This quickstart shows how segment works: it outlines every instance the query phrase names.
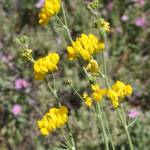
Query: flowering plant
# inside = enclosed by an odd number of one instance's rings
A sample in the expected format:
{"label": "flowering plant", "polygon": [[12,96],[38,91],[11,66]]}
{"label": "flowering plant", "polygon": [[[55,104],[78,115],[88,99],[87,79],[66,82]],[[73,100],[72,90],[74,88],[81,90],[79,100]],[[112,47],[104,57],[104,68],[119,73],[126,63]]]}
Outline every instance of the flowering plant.
{"label": "flowering plant", "polygon": [[[91,33],[89,34],[81,33],[81,35],[74,40],[71,35],[68,25],[64,7],[64,3],[60,0],[45,0],[45,2],[41,9],[39,16],[39,24],[43,26],[47,25],[51,20],[52,17],[56,17],[58,21],[61,28],[65,30],[70,40],[70,44],[66,47],[67,59],[74,62],[82,60],[83,64],[81,62],[81,68],[84,72],[86,76],[91,88],[86,90],[83,94],[83,96],[75,89],[74,85],[73,80],[67,81],[69,85],[75,93],[96,117],[98,127],[100,127],[102,132],[105,143],[105,150],[116,149],[110,131],[107,118],[104,110],[107,104],[108,106],[111,101],[114,110],[118,115],[118,117],[124,128],[125,133],[126,133],[130,149],[134,150],[132,142],[128,129],[131,125],[127,123],[122,103],[123,103],[126,97],[132,95],[132,86],[121,81],[116,81],[113,85],[110,81],[110,79],[107,73],[107,66],[105,54],[105,51],[107,47],[107,35],[111,30],[109,22],[105,21],[105,20],[98,11],[99,6],[102,3],[98,0],[95,0],[87,5],[91,14],[95,16],[95,22],[94,24],[98,33],[98,37]],[[47,56],[35,60],[33,56],[32,57],[32,52],[27,45],[24,50],[23,56],[32,63],[34,72],[34,76],[35,80],[39,80],[44,81],[56,100],[57,106],[50,108],[48,112],[41,119],[37,121],[37,124],[40,129],[41,134],[46,136],[57,129],[59,129],[61,133],[65,140],[65,144],[61,143],[66,149],[75,150],[77,149],[76,143],[74,137],[72,133],[72,128],[69,123],[69,115],[67,106],[62,106],[58,93],[59,89],[55,88],[55,84],[49,83],[48,78],[48,74],[53,76],[53,73],[59,70],[59,63],[61,62],[59,54],[57,51],[49,53]],[[96,58],[97,54],[102,56],[102,65],[97,62]],[[100,77],[105,83],[104,87],[100,86],[97,82]],[[64,135],[63,130],[63,126],[67,125],[68,135]],[[62,15],[58,14],[62,12]]]}

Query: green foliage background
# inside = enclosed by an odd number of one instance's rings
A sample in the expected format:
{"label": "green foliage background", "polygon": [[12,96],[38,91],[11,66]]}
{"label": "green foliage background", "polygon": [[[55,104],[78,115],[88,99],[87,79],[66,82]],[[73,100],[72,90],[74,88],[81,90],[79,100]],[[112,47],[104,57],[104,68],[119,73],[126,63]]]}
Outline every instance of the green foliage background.
{"label": "green foliage background", "polygon": [[[61,55],[61,59],[60,70],[55,75],[58,87],[60,87],[59,94],[62,101],[65,104],[70,108],[71,122],[77,146],[79,150],[95,150],[104,149],[104,142],[101,136],[99,137],[94,117],[80,101],[79,99],[67,85],[66,81],[72,79],[77,90],[81,93],[88,87],[88,84],[78,62],[68,62],[66,58],[66,46],[69,42],[67,35],[63,30],[57,28],[57,22],[54,17],[47,27],[41,27],[38,23],[38,14],[39,10],[35,6],[36,0],[2,0],[0,3],[0,57],[0,146],[0,150],[57,150],[53,147],[59,145],[59,141],[63,141],[63,138],[57,132],[52,134],[48,137],[42,137],[39,132],[37,127],[36,122],[48,108],[54,105],[54,99],[44,84],[33,80],[33,71],[31,68],[31,64],[24,63],[21,59],[21,49],[19,49],[15,43],[15,39],[23,35],[27,35],[30,39],[30,46],[33,50],[34,57],[38,58],[45,55],[50,51],[54,50],[58,50]],[[150,89],[150,49],[149,45],[150,37],[150,2],[145,0],[145,6],[139,6],[132,1],[128,0],[120,0],[108,1],[104,0],[102,4],[101,11],[102,16],[111,23],[111,31],[108,37],[107,49],[106,56],[108,56],[108,66],[109,74],[113,80],[121,80],[131,84],[134,89],[134,95],[128,100],[128,104],[125,104],[127,112],[134,107],[140,110],[140,115],[135,123],[131,128],[131,135],[136,149],[141,150],[149,150],[150,136],[149,129],[150,131]],[[93,24],[94,19],[87,8],[88,1],[84,0],[65,0],[67,15],[67,17],[72,36],[74,40],[81,33],[91,33],[97,34]],[[111,108],[109,105],[106,109],[113,138],[117,149],[122,150],[128,149],[126,141],[126,137],[121,126],[119,126],[118,120]],[[23,78],[28,80],[31,84],[31,88],[20,90],[16,90],[14,86],[15,78]],[[19,103],[22,107],[22,113],[16,117],[12,114],[11,110],[14,104]],[[138,27],[134,24],[134,20],[138,17],[144,15],[146,19],[146,23],[144,27]],[[121,16],[125,14],[128,16],[129,20],[125,22],[121,21]],[[2,55],[10,56],[10,60],[6,61],[2,59]],[[113,5],[112,11],[108,10],[108,5],[111,1]],[[99,63],[101,60],[100,56],[97,57]]]}

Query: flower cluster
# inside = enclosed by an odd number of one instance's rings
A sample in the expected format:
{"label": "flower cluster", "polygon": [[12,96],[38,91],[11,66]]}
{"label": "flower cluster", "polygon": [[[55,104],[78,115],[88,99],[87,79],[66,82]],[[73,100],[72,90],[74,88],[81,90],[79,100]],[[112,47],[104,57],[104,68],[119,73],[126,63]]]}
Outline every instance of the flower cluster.
{"label": "flower cluster", "polygon": [[92,104],[92,100],[96,101],[94,102],[99,102],[104,98],[102,97],[107,96],[111,101],[114,108],[117,108],[118,107],[120,102],[122,101],[125,96],[128,96],[132,94],[132,88],[129,84],[127,85],[120,81],[117,81],[115,84],[114,83],[110,89],[104,89],[100,88],[98,84],[92,84],[91,87],[92,88],[92,92],[91,96],[86,95],[88,94],[83,94],[83,98],[85,99],[85,103],[89,108]]}
{"label": "flower cluster", "polygon": [[41,134],[43,135],[47,135],[57,128],[61,128],[68,120],[68,111],[67,107],[63,106],[62,105],[59,109],[55,108],[48,109],[50,110],[45,114],[43,118],[37,122],[38,126],[40,129]]}
{"label": "flower cluster", "polygon": [[45,57],[41,58],[35,61],[34,62],[34,75],[36,80],[43,80],[45,76],[48,72],[53,72],[57,70],[57,65],[59,61],[59,55],[57,53],[53,52],[54,53],[50,53]]}
{"label": "flower cluster", "polygon": [[84,60],[89,60],[91,59],[93,54],[99,52],[104,49],[104,44],[101,40],[100,42],[97,37],[96,38],[93,34],[85,35],[87,34],[82,34],[81,37],[77,38],[73,43],[72,41],[72,45],[67,47],[67,52],[69,60],[74,60],[77,56],[81,56]]}
{"label": "flower cluster", "polygon": [[92,105],[93,100],[94,101],[97,102],[101,101],[103,97],[106,93],[106,90],[105,89],[101,89],[98,84],[93,84],[91,85],[92,91],[92,92],[90,96],[85,93],[83,95],[83,99],[85,100],[85,104],[89,107],[93,106]]}
{"label": "flower cluster", "polygon": [[103,96],[106,94],[106,90],[105,89],[101,89],[98,84],[94,84],[96,85],[92,85],[92,89],[93,91],[92,95],[93,99],[97,102],[102,100]]}
{"label": "flower cluster", "polygon": [[107,95],[111,101],[115,109],[116,108],[119,106],[119,102],[126,96],[128,96],[132,94],[132,88],[129,84],[127,85],[120,81],[117,81],[116,83],[112,85],[112,88],[107,90]]}
{"label": "flower cluster", "polygon": [[39,15],[39,24],[44,25],[46,25],[48,22],[50,18],[51,17],[58,13],[60,9],[60,0],[45,0],[44,6],[41,11]]}

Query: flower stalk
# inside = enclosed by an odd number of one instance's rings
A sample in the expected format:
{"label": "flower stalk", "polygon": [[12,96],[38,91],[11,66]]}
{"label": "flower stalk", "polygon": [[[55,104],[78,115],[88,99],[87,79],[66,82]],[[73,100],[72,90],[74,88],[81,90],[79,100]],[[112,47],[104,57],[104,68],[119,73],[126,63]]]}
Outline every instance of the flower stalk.
{"label": "flower stalk", "polygon": [[[133,150],[133,146],[130,135],[129,133],[127,124],[124,111],[122,104],[121,107],[123,115],[121,115],[121,111],[120,113],[119,108],[116,109],[118,115],[120,120],[121,120],[122,123],[127,136],[128,142],[129,142],[130,150]],[[102,76],[105,81],[107,88],[110,89],[110,85],[107,76],[106,78],[107,74],[107,70],[106,63],[105,59],[104,52],[102,52],[103,67],[104,72],[103,70],[103,76]],[[106,36],[106,32],[104,35],[105,44],[106,42],[106,38],[107,40]]]}
{"label": "flower stalk", "polygon": [[[58,107],[61,107],[61,104],[57,94],[57,89],[53,89],[49,84],[47,79],[46,78],[45,76],[44,80],[46,83],[48,88],[52,93],[56,99]],[[76,150],[74,139],[69,125],[67,121],[66,125],[68,130],[69,137],[72,145],[71,144],[71,149],[69,150]],[[61,135],[62,133],[63,137],[65,137],[65,141],[67,138],[64,136],[62,129],[61,131]],[[68,143],[69,140],[66,141]],[[70,142],[69,143],[70,145]]]}

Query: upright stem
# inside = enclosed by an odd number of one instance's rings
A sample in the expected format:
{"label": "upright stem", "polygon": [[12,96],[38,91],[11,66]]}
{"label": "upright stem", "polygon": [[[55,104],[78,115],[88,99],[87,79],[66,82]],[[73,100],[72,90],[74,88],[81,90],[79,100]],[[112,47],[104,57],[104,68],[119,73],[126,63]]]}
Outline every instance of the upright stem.
{"label": "upright stem", "polygon": [[71,35],[69,30],[67,21],[65,12],[62,1],[61,3],[61,6],[64,20],[65,22],[65,26],[64,27],[66,30],[70,40],[70,42],[73,42]]}
{"label": "upright stem", "polygon": [[128,139],[130,150],[134,150],[133,146],[130,135],[128,129],[128,127],[125,120],[124,120],[122,115],[121,114],[119,110],[119,108],[117,108],[117,113],[121,122],[122,122],[124,128]]}
{"label": "upright stem", "polygon": [[[52,88],[49,84],[47,79],[46,78],[44,79],[47,85],[47,86],[52,93],[56,99],[57,101],[58,107],[61,107],[61,103],[60,102],[57,94],[57,90]],[[67,123],[66,122],[69,133],[69,136],[71,140],[72,145],[72,149],[70,150],[76,150],[74,139],[70,128],[68,122]]]}
{"label": "upright stem", "polygon": [[104,138],[106,149],[107,150],[109,150],[108,140],[106,131],[105,126],[103,121],[102,114],[100,108],[100,106],[98,105],[96,105],[96,110],[98,118],[100,125],[101,125],[102,131]]}
{"label": "upright stem", "polygon": [[45,77],[44,81],[46,82],[47,86],[52,93],[56,99],[58,107],[61,107],[61,104],[58,98],[56,89],[54,90],[49,84],[47,79]]}
{"label": "upright stem", "polygon": [[[114,144],[112,138],[108,125],[106,118],[105,113],[102,106],[101,107],[101,109],[104,121],[106,127],[110,140],[112,147],[113,150],[115,150]],[[100,105],[102,104],[98,104]]]}
{"label": "upright stem", "polygon": [[[133,147],[130,135],[128,130],[128,126],[127,125],[125,116],[124,111],[122,106],[121,106],[123,114],[123,115],[122,117],[121,113],[117,108],[117,112],[120,119],[124,127],[128,140],[130,148],[130,150],[133,150]],[[107,77],[106,79],[107,73],[107,69],[105,59],[104,52],[102,52],[103,67],[104,73],[104,79],[106,83],[108,89],[109,88],[110,88],[109,82]],[[104,35],[104,40],[106,45],[106,32]]]}

